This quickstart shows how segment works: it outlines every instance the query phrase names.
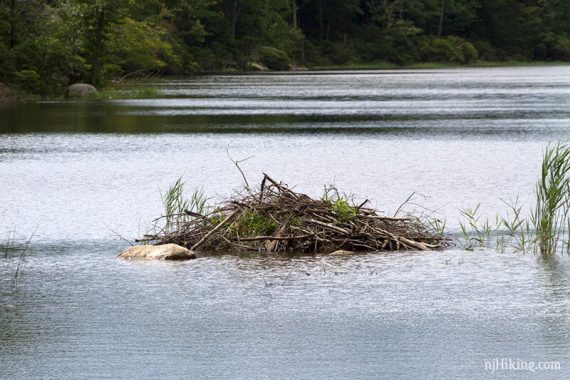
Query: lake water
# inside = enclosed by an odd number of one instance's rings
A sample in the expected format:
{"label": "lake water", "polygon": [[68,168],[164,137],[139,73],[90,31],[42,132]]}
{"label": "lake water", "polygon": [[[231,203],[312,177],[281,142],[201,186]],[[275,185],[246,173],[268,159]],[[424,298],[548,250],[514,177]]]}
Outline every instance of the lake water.
{"label": "lake water", "polygon": [[[332,183],[391,214],[414,191],[417,196],[409,211],[434,210],[456,232],[460,208],[481,203],[485,216],[507,211],[501,199],[519,199],[530,205],[544,147],[550,142],[570,139],[570,66],[407,71],[329,72],[199,77],[154,83],[164,95],[162,99],[0,105],[0,242],[15,233],[18,240],[33,239],[15,291],[7,277],[16,264],[8,260],[0,264],[0,378],[410,378],[513,378],[568,379],[570,375],[570,260],[564,255],[548,261],[535,256],[489,251],[468,252],[457,247],[442,252],[371,254],[345,258],[321,257],[240,257],[222,253],[185,263],[138,263],[115,260],[117,253],[128,245],[120,236],[131,240],[142,235],[161,212],[161,192],[182,175],[189,189],[201,187],[216,201],[232,194],[242,180],[226,152],[236,159],[252,157],[241,165],[253,184],[265,172],[312,196],[319,196],[325,183]],[[497,358],[535,362],[560,362],[560,371],[485,371],[485,362]]]}

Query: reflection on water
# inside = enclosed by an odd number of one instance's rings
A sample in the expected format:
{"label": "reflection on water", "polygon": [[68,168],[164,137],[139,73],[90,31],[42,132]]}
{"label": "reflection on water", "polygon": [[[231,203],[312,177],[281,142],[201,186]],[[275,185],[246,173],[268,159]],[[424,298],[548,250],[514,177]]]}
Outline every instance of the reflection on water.
{"label": "reflection on water", "polygon": [[513,132],[527,138],[559,138],[569,133],[570,67],[548,67],[544,68],[516,68],[409,71],[311,73],[217,76],[154,83],[164,95],[162,99],[97,102],[56,102],[0,107],[0,133],[49,132],[160,133],[166,132],[185,133],[340,133],[374,133],[386,136],[419,135],[423,137],[447,135],[452,138],[473,135],[483,137],[506,137]]}
{"label": "reflection on water", "polygon": [[235,158],[254,157],[242,165],[253,183],[264,172],[297,186],[296,190],[318,197],[326,182],[333,182],[342,190],[368,198],[379,208],[391,214],[413,191],[421,195],[418,202],[446,217],[451,228],[458,226],[457,209],[482,202],[486,212],[505,211],[501,199],[519,198],[529,205],[542,154],[547,141],[570,138],[570,67],[541,68],[286,74],[205,77],[158,83],[165,99],[98,102],[59,102],[0,106],[0,240],[14,230],[23,237],[35,236],[17,291],[0,288],[0,378],[154,378],[158,377],[191,378],[487,378],[483,362],[498,358],[561,362],[562,370],[555,373],[501,373],[505,378],[570,378],[570,264],[566,257],[545,260],[535,256],[449,250],[444,252],[373,254],[344,258],[322,257],[267,258],[221,255],[204,257],[188,263],[139,263],[119,261],[113,258],[125,245],[116,234],[132,239],[141,235],[153,218],[161,214],[160,192],[182,175],[190,187],[201,187],[216,200],[229,195],[242,181],[226,154],[228,147]]}

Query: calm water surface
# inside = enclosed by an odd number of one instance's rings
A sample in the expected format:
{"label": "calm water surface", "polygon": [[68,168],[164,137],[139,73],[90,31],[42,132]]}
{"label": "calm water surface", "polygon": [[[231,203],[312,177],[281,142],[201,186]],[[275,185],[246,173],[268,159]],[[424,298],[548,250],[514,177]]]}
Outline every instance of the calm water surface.
{"label": "calm water surface", "polygon": [[[570,67],[280,74],[206,77],[155,83],[164,95],[163,99],[93,102],[55,102],[0,106],[0,241],[14,232],[19,238],[34,237],[17,289],[12,291],[8,275],[16,265],[8,260],[0,264],[0,378],[151,378],[155,377],[308,378],[512,378],[565,379],[570,378],[570,262],[566,256],[546,261],[533,256],[452,250],[446,252],[374,254],[345,258],[317,257],[273,258],[212,256],[181,264],[120,262],[113,257],[127,245],[117,235],[132,239],[144,233],[150,221],[161,213],[160,192],[181,175],[189,188],[201,187],[217,201],[240,185],[240,178],[225,150],[235,158],[253,157],[242,165],[253,183],[264,171],[315,197],[326,182],[370,200],[380,209],[392,213],[413,191],[418,194],[416,209],[428,208],[447,218],[452,229],[458,227],[458,208],[481,203],[485,212],[505,211],[501,198],[530,202],[542,152],[548,142],[570,138]],[[485,362],[496,358],[561,362],[560,372],[485,371]]]}

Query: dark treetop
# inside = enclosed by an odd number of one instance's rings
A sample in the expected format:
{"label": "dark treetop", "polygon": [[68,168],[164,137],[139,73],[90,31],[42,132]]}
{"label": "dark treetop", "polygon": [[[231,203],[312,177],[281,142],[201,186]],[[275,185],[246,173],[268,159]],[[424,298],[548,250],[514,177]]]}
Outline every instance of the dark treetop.
{"label": "dark treetop", "polygon": [[34,93],[60,92],[67,85],[74,82],[87,82],[98,85],[109,79],[153,74],[182,75],[196,72],[251,69],[251,63],[260,63],[272,69],[283,70],[295,65],[311,66],[368,62],[387,62],[400,65],[422,62],[444,62],[463,64],[481,60],[493,61],[514,60],[570,60],[570,1],[559,0],[0,0],[0,81]]}

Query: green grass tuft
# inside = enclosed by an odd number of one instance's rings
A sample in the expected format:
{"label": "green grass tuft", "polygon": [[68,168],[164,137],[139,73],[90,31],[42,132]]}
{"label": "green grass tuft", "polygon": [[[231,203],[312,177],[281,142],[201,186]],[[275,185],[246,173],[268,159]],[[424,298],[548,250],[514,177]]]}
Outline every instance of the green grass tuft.
{"label": "green grass tuft", "polygon": [[273,234],[278,226],[274,220],[264,215],[260,212],[256,210],[247,210],[243,212],[234,225],[234,229],[236,234],[241,237],[251,237],[269,235]]}
{"label": "green grass tuft", "polygon": [[322,201],[329,204],[333,212],[338,219],[342,222],[349,221],[358,215],[358,211],[356,207],[350,203],[353,203],[351,197],[345,195],[341,195],[335,187],[330,185],[325,187],[324,193],[322,199]]}
{"label": "green grass tuft", "polygon": [[208,199],[202,189],[197,189],[193,191],[190,198],[186,198],[184,194],[184,183],[180,177],[175,182],[166,192],[162,197],[166,222],[164,231],[172,231],[177,229],[182,225],[198,215],[204,215],[208,209],[207,203]]}
{"label": "green grass tuft", "polygon": [[146,86],[117,86],[115,87],[110,87],[104,88],[98,91],[92,98],[98,100],[105,100],[128,99],[151,99],[160,97],[160,92],[157,88]]}

